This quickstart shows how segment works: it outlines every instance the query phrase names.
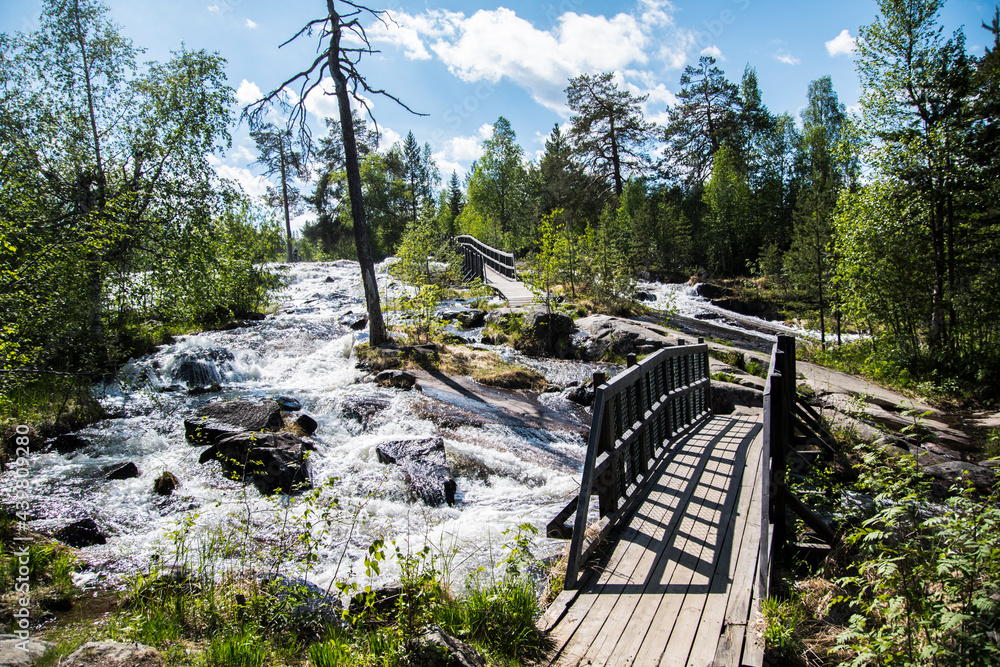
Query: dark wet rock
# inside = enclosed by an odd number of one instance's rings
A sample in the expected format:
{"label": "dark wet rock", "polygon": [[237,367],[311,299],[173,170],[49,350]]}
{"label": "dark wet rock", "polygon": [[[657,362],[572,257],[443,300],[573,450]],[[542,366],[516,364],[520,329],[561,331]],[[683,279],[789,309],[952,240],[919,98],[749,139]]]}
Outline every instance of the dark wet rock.
{"label": "dark wet rock", "polygon": [[266,319],[266,314],[254,311],[240,311],[234,314],[237,319],[249,321],[262,321]]}
{"label": "dark wet rock", "polygon": [[338,320],[339,323],[353,330],[358,331],[362,330],[368,325],[368,316],[365,314],[361,314],[352,312],[348,312],[341,316]]}
{"label": "dark wet rock", "polygon": [[275,400],[281,410],[288,411],[299,411],[302,407],[301,402],[293,397],[283,396],[279,396]]}
{"label": "dark wet rock", "polygon": [[368,621],[379,620],[390,620],[396,616],[397,606],[404,589],[398,585],[390,585],[377,588],[367,595],[360,593],[351,598],[348,608],[352,616],[358,617],[363,614],[374,615],[375,619],[369,617]]}
{"label": "dark wet rock", "polygon": [[656,295],[646,291],[637,291],[634,296],[635,300],[642,302],[655,302],[657,298]]}
{"label": "dark wet rock", "polygon": [[589,408],[593,403],[595,398],[595,391],[591,382],[584,385],[568,388],[563,391],[563,395],[567,400]]}
{"label": "dark wet rock", "polygon": [[16,635],[0,634],[0,667],[32,667],[48,650],[56,648],[54,644],[34,638],[25,639]]}
{"label": "dark wet rock", "polygon": [[736,293],[731,288],[723,286],[715,285],[708,283],[700,283],[695,286],[695,293],[700,297],[711,300],[732,296]]}
{"label": "dark wet rock", "polygon": [[326,283],[333,283],[334,281],[335,280],[331,277],[333,276],[327,276],[324,280],[323,282]]}
{"label": "dark wet rock", "polygon": [[725,382],[712,381],[711,386],[713,413],[718,414],[731,414],[736,410],[736,406],[753,407],[763,407],[763,392],[755,388],[746,387],[736,384]]}
{"label": "dark wet rock", "polygon": [[780,319],[780,316],[772,303],[754,299],[746,300],[733,296],[715,299],[713,301],[714,305],[739,314],[758,317],[769,320],[775,320]]}
{"label": "dark wet rock", "polygon": [[961,487],[971,483],[978,491],[987,492],[991,490],[996,480],[996,473],[992,468],[961,461],[949,461],[921,468],[924,474],[932,478],[932,491],[939,497],[948,496],[953,486]]}
{"label": "dark wet rock", "polygon": [[416,377],[411,373],[399,370],[386,370],[375,375],[374,382],[380,386],[408,390],[412,390],[416,383]]}
{"label": "dark wet rock", "polygon": [[70,524],[56,531],[53,535],[56,539],[66,544],[75,548],[81,548],[91,546],[97,544],[106,544],[106,536],[99,528],[94,520],[90,518],[86,518]]}
{"label": "dark wet rock", "polygon": [[464,308],[445,308],[434,313],[438,318],[447,321],[455,321],[465,328],[475,328],[483,325],[486,318],[486,311],[478,309]]}
{"label": "dark wet rock", "polygon": [[694,318],[700,320],[712,320],[719,319],[720,317],[719,313],[709,312],[699,312],[694,315]]}
{"label": "dark wet rock", "polygon": [[105,472],[105,478],[109,480],[124,480],[140,477],[140,472],[134,462],[127,462],[127,463],[109,468]]}
{"label": "dark wet rock", "polygon": [[164,471],[154,482],[154,489],[157,494],[165,496],[171,495],[176,488],[180,485],[178,478],[169,471]]}
{"label": "dark wet rock", "polygon": [[439,625],[430,625],[422,630],[417,646],[411,651],[408,659],[411,665],[418,667],[486,667],[487,663],[477,651],[463,642],[449,635]]}
{"label": "dark wet rock", "polygon": [[297,492],[311,487],[311,481],[306,453],[312,446],[294,434],[286,432],[277,433],[254,431],[245,431],[224,436],[200,455],[199,462],[205,463],[211,460],[218,460],[228,475],[234,479],[252,482],[263,495],[270,495],[280,490],[284,493]]}
{"label": "dark wet rock", "polygon": [[152,647],[135,642],[123,643],[108,641],[88,642],[58,663],[62,667],[161,667],[165,664],[163,657]]}
{"label": "dark wet rock", "polygon": [[202,387],[194,387],[188,390],[186,394],[194,396],[197,395],[201,395],[209,393],[217,393],[221,391],[221,385],[217,383],[212,383],[214,384],[208,386]]}
{"label": "dark wet rock", "polygon": [[427,505],[436,506],[446,502],[450,505],[454,505],[457,486],[446,464],[446,455],[444,441],[439,437],[399,439],[379,444],[375,449],[379,461],[384,464],[396,464],[402,468],[410,491],[415,497],[424,501]]}
{"label": "dark wet rock", "polygon": [[300,631],[334,623],[340,623],[343,606],[337,596],[329,594],[317,585],[305,579],[288,577],[280,574],[262,576],[261,582],[262,588],[267,591],[287,609],[293,630]]}
{"label": "dark wet rock", "polygon": [[293,423],[304,433],[308,436],[311,436],[315,432],[318,427],[318,422],[310,416],[304,413],[302,413],[297,417]]}
{"label": "dark wet rock", "polygon": [[387,397],[371,394],[363,395],[346,395],[338,402],[339,413],[344,417],[354,420],[365,430],[370,429],[375,423],[379,415],[389,407],[391,401]]}
{"label": "dark wet rock", "polygon": [[990,459],[979,462],[980,466],[993,469],[1000,468],[1000,459],[993,458],[995,459]]}
{"label": "dark wet rock", "polygon": [[484,336],[483,342],[508,343],[520,352],[537,356],[544,355],[562,357],[573,356],[571,337],[576,328],[573,319],[562,312],[551,310],[540,304],[532,304],[515,308],[502,308],[490,311],[485,320],[504,332],[501,336]]}
{"label": "dark wet rock", "polygon": [[193,445],[211,445],[228,435],[245,431],[279,430],[285,426],[278,403],[270,400],[260,402],[238,401],[219,401],[207,404],[197,411],[195,418],[184,421],[186,438]]}
{"label": "dark wet rock", "polygon": [[92,444],[89,440],[74,434],[64,434],[58,436],[52,440],[51,445],[58,453],[63,454],[73,453],[81,449],[88,447]]}

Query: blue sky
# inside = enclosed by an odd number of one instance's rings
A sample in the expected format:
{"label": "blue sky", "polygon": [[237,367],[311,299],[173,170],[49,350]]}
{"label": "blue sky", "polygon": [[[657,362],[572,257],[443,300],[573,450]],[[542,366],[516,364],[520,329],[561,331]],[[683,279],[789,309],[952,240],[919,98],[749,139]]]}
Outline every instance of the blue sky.
{"label": "blue sky", "polygon": [[[731,81],[738,82],[746,65],[756,68],[764,100],[772,112],[800,114],[809,81],[829,74],[842,102],[855,108],[861,95],[851,50],[860,25],[871,23],[878,10],[874,0],[803,1],[777,0],[634,0],[622,3],[591,0],[476,2],[390,0],[372,7],[388,9],[394,20],[387,27],[373,26],[369,34],[381,53],[363,61],[360,68],[373,85],[392,92],[425,117],[412,116],[384,97],[373,99],[373,110],[388,143],[412,130],[420,143],[429,142],[445,182],[455,169],[462,178],[499,115],[509,118],[528,159],[536,159],[552,126],[568,121],[564,90],[569,78],[584,72],[618,71],[620,84],[638,94],[648,94],[647,119],[662,120],[677,91],[682,70],[706,52],[715,56]],[[187,48],[217,51],[228,60],[229,81],[244,104],[275,87],[315,58],[315,41],[306,39],[281,49],[277,46],[326,9],[323,0],[281,2],[258,0],[104,0],[124,34],[146,50],[146,59],[165,61],[183,43]],[[979,24],[993,15],[993,2],[950,0],[940,16],[948,32],[964,25],[969,52],[981,53],[989,35]],[[244,127],[235,129],[233,149],[216,166],[222,175],[239,180],[252,195],[264,189],[253,168],[254,147]],[[0,31],[34,30],[41,7],[40,0],[1,3]],[[333,97],[317,98],[309,105],[314,117],[337,114]]]}

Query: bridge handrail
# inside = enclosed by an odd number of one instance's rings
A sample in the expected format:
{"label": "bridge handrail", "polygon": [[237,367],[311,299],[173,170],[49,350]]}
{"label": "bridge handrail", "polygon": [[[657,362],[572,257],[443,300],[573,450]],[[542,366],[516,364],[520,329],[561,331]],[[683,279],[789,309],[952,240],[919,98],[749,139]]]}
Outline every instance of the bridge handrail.
{"label": "bridge handrail", "polygon": [[463,251],[463,269],[468,278],[485,278],[484,269],[486,265],[490,266],[494,271],[511,279],[515,279],[516,275],[514,254],[497,249],[483,243],[471,235],[459,235],[453,238]]}
{"label": "bridge handrail", "polygon": [[[650,469],[678,437],[709,417],[712,411],[707,344],[687,345],[682,340],[678,346],[663,348],[637,363],[631,354],[628,369],[604,383],[602,374],[595,374],[595,396],[592,421],[579,495],[568,504],[549,525],[547,533],[550,537],[571,538],[565,586],[569,590],[577,586],[580,567],[588,560],[597,546],[620,521],[631,514]],[[592,535],[587,529],[591,497],[597,493],[600,528]],[[575,511],[576,516],[572,530],[564,524]]]}

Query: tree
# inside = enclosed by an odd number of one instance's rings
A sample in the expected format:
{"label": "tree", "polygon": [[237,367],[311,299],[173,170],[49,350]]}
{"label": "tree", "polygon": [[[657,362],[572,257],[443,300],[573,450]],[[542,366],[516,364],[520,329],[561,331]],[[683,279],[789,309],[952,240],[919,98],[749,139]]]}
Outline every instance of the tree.
{"label": "tree", "polygon": [[746,262],[759,246],[759,240],[750,215],[751,193],[745,177],[738,168],[735,152],[724,143],[715,156],[711,177],[704,190],[704,200],[709,209],[704,230],[705,240],[711,268],[723,274],[732,274],[744,268]]}
{"label": "tree", "polygon": [[467,217],[471,214],[487,222],[487,226],[492,228],[484,242],[510,249],[522,242],[527,174],[523,161],[523,150],[516,140],[516,136],[508,120],[501,116],[494,125],[492,136],[483,142],[483,156],[472,165],[467,191],[467,205],[464,213]]}
{"label": "tree", "polygon": [[715,66],[715,59],[710,56],[701,56],[698,66],[687,66],[680,80],[682,90],[677,96],[680,103],[667,111],[669,117],[665,133],[667,158],[689,185],[704,182],[712,167],[713,158],[726,142],[735,147],[739,143],[732,140],[737,136],[740,102],[738,88],[726,79],[723,71]]}
{"label": "tree", "polygon": [[560,217],[564,218],[569,226],[567,232],[581,233],[587,219],[594,218],[600,209],[598,193],[592,188],[588,187],[590,181],[583,169],[574,159],[574,151],[568,139],[556,124],[545,143],[545,151],[539,163],[537,174],[538,183],[537,187],[539,212],[542,216],[556,210],[562,210]]}
{"label": "tree", "polygon": [[291,210],[298,209],[302,201],[302,197],[297,188],[288,183],[293,177],[304,180],[308,178],[309,172],[305,158],[309,153],[308,147],[295,148],[291,132],[286,129],[281,131],[270,122],[251,131],[251,136],[255,142],[259,153],[257,163],[264,167],[264,177],[278,176],[280,181],[280,192],[268,194],[269,203],[274,204],[283,211],[286,229],[286,261],[293,262],[292,237],[290,222]]}
{"label": "tree", "polygon": [[271,104],[288,105],[284,96],[285,87],[299,83],[299,92],[288,119],[289,127],[296,127],[300,135],[307,139],[310,133],[307,121],[306,99],[320,88],[325,75],[333,78],[340,116],[344,155],[355,240],[368,311],[370,344],[375,348],[388,342],[374,269],[374,261],[367,234],[367,224],[357,145],[350,102],[351,96],[365,109],[370,108],[360,93],[386,96],[412,112],[405,104],[385,90],[372,88],[356,67],[362,56],[375,53],[358,16],[367,15],[384,22],[384,13],[347,0],[341,2],[349,8],[343,15],[337,10],[335,0],[326,0],[327,15],[310,21],[284,44],[317,30],[319,34],[318,56],[307,69],[297,73],[260,100],[244,108],[244,116],[253,124],[259,124]]}
{"label": "tree", "polygon": [[430,144],[425,144],[422,150],[418,144],[411,130],[404,140],[401,148],[402,156],[402,176],[406,186],[410,207],[409,220],[416,223],[422,208],[426,202],[432,201],[434,189],[440,181],[440,176],[431,154]]}
{"label": "tree", "polygon": [[464,199],[457,173],[453,171],[449,184],[448,193],[448,206],[452,221],[458,218],[461,213],[464,206]]}
{"label": "tree", "polygon": [[578,155],[583,156],[585,164],[595,176],[606,183],[611,180],[615,197],[621,197],[627,176],[624,172],[639,173],[646,167],[648,160],[645,150],[654,126],[643,119],[641,107],[647,96],[635,97],[630,92],[620,90],[613,80],[614,74],[609,72],[597,75],[583,74],[571,79],[566,91],[568,105],[576,114],[571,119],[571,137]]}

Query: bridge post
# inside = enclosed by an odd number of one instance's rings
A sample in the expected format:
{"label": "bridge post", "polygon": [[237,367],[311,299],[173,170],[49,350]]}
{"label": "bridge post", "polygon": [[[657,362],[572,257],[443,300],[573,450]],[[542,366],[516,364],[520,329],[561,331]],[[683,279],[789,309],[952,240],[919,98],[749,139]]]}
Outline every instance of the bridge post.
{"label": "bridge post", "polygon": [[771,476],[770,480],[771,522],[773,526],[772,549],[772,558],[776,557],[785,547],[787,540],[787,523],[785,489],[786,465],[786,448],[789,442],[790,421],[790,407],[788,399],[785,352],[778,348],[775,352],[775,370],[770,377],[772,391],[770,396]]}

